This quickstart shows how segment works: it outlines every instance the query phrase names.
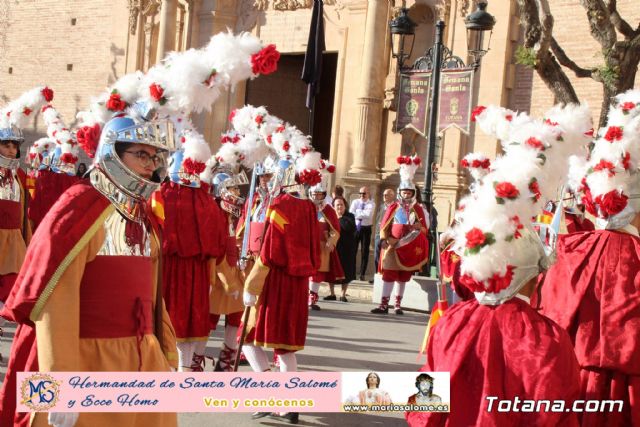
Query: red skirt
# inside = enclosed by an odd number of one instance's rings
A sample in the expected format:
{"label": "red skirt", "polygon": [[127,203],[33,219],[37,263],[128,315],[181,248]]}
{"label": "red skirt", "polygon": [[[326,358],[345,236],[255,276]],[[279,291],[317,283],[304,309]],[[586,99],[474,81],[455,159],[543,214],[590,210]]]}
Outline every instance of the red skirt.
{"label": "red skirt", "polygon": [[17,273],[11,273],[4,275],[0,275],[0,301],[5,302],[9,295],[15,281],[17,277]]}
{"label": "red skirt", "polygon": [[411,278],[414,273],[413,271],[390,270],[384,269],[382,271],[382,280],[386,282],[408,282]]}
{"label": "red skirt", "polygon": [[167,310],[176,333],[176,337],[180,340],[192,340],[208,337],[210,329],[209,320],[209,293],[210,289],[208,260],[197,257],[191,257],[185,258],[174,255],[163,255],[163,274],[164,298]]}
{"label": "red skirt", "polygon": [[581,412],[581,426],[585,427],[598,426],[640,426],[640,376],[627,375],[615,371],[603,369],[584,369],[580,370],[581,384],[581,400],[620,400],[624,402],[622,412],[613,411],[609,412]]}
{"label": "red skirt", "polygon": [[308,278],[287,275],[281,268],[274,268],[268,273],[257,310],[256,324],[247,335],[246,342],[259,347],[273,348],[282,352],[303,350],[305,344],[308,319]]}
{"label": "red skirt", "polygon": [[[233,313],[225,314],[225,326],[239,327],[242,321],[243,311]],[[216,330],[219,320],[221,316],[220,314],[209,314],[210,327],[212,330]]]}

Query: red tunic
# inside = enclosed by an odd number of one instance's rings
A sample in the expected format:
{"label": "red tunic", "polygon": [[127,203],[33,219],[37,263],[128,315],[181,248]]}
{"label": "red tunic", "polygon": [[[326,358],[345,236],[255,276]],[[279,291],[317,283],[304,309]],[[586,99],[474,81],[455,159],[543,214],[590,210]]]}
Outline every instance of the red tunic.
{"label": "red tunic", "polygon": [[317,224],[317,210],[311,201],[298,199],[285,193],[280,195],[273,200],[268,215],[268,226],[260,255],[262,263],[269,269],[259,301],[255,325],[247,336],[246,341],[257,346],[273,348],[278,352],[295,351],[303,349],[306,338],[308,315],[308,279],[320,265],[319,243],[320,239]]}
{"label": "red tunic", "polygon": [[572,233],[584,231],[595,231],[595,226],[589,219],[585,218],[580,219],[577,215],[565,212],[565,218],[566,226],[568,233]]}
{"label": "red tunic", "polygon": [[589,399],[623,399],[624,403],[623,413],[583,413],[583,425],[640,425],[640,238],[621,232],[601,230],[560,236],[557,248],[557,261],[547,273],[542,290],[542,313],[554,320],[570,334],[581,369],[582,383],[582,397]]}
{"label": "red tunic", "polygon": [[27,223],[24,219],[27,207],[29,206],[29,193],[26,189],[26,174],[20,169],[17,170],[18,183],[20,187],[21,197],[19,202],[7,200],[0,200],[0,227],[1,233],[9,233],[9,236],[2,236],[3,244],[0,248],[0,252],[11,251],[12,255],[4,259],[0,258],[0,268],[2,272],[0,275],[0,301],[6,300],[16,279],[18,271],[22,262],[25,252],[25,246],[29,243],[30,231]]}
{"label": "red tunic", "polygon": [[16,373],[22,371],[32,372],[38,370],[35,334],[35,329],[29,317],[35,305],[50,279],[71,250],[110,203],[88,184],[84,183],[68,190],[53,207],[35,236],[26,256],[24,264],[4,308],[0,314],[6,318],[19,323],[12,346],[7,370],[0,397],[0,425],[5,426],[15,425],[26,426],[29,422],[29,413],[15,413],[16,403]]}
{"label": "red tunic", "polygon": [[[312,277],[312,281],[317,283],[324,282],[334,283],[344,279],[345,275],[335,246],[339,237],[340,231],[340,224],[336,213],[332,206],[326,204],[318,214],[318,223],[320,239],[320,247],[321,257],[324,262],[324,256],[328,256],[328,269],[324,272],[322,266]],[[328,239],[334,243],[334,248],[327,255],[323,254]],[[329,239],[326,236],[330,233],[334,233],[335,238]]]}
{"label": "red tunic", "polygon": [[561,399],[569,406],[579,396],[579,379],[578,366],[571,342],[565,331],[552,321],[534,311],[529,304],[517,298],[498,306],[482,306],[474,299],[456,304],[449,309],[435,326],[429,340],[427,350],[427,363],[422,367],[422,371],[450,371],[451,409],[450,414],[426,413],[407,413],[406,418],[411,426],[574,426],[578,425],[576,414],[569,412],[519,412],[497,413],[497,400],[493,404],[493,410],[489,413],[487,396],[496,396],[499,400],[508,399]]}
{"label": "red tunic", "polygon": [[160,194],[164,208],[163,263],[163,282],[165,303],[178,339],[183,341],[208,339],[209,333],[209,303],[210,281],[209,260],[223,255],[226,248],[226,222],[223,213],[213,198],[205,188],[193,188],[166,181],[161,187]]}
{"label": "red tunic", "polygon": [[34,232],[46,214],[53,205],[67,189],[79,181],[78,177],[74,175],[72,176],[62,173],[56,173],[49,170],[41,170],[38,173],[35,183],[35,187],[33,200],[29,203],[29,219],[32,220]]}

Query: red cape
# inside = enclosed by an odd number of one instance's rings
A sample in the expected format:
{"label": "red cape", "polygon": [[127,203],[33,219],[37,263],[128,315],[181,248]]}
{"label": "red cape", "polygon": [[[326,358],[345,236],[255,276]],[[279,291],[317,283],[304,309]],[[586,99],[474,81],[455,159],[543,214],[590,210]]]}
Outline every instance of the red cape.
{"label": "red cape", "polygon": [[35,182],[35,189],[33,199],[29,205],[29,219],[33,222],[34,232],[48,211],[57,201],[64,192],[70,187],[78,182],[79,178],[75,175],[71,176],[66,174],[56,173],[49,170],[43,170],[39,172]]}
{"label": "red cape", "polygon": [[593,222],[586,218],[579,219],[577,215],[565,212],[565,220],[566,226],[568,233],[572,233],[586,231],[594,231],[595,229]]}
{"label": "red cape", "polygon": [[225,252],[227,230],[224,226],[225,222],[224,213],[220,208],[213,197],[203,188],[193,188],[170,182],[166,182],[161,185],[160,193],[164,206],[163,253],[185,257],[201,256],[205,258],[222,256]]}
{"label": "red cape", "polygon": [[520,412],[498,413],[494,402],[492,412],[487,412],[488,404],[487,396],[495,396],[500,399],[536,399],[565,400],[569,406],[579,395],[579,379],[578,366],[569,337],[557,324],[534,311],[530,305],[516,297],[500,306],[482,306],[474,299],[453,305],[436,324],[430,337],[427,349],[427,362],[421,371],[450,371],[450,396],[451,410],[450,414],[426,413],[407,413],[406,418],[411,426],[578,426],[576,414],[568,412]]}
{"label": "red cape", "polygon": [[285,193],[276,197],[272,202],[267,215],[269,222],[261,252],[262,262],[270,268],[282,268],[289,276],[300,276],[309,277],[316,271],[320,264],[320,238],[317,223],[317,210],[314,204],[307,200],[298,199]]}
{"label": "red cape", "polygon": [[55,272],[72,249],[105,210],[109,204],[108,200],[95,190],[90,184],[81,183],[66,191],[45,217],[29,245],[23,266],[3,310],[0,314],[4,317],[19,323],[12,346],[7,371],[0,395],[0,425],[27,426],[29,421],[29,413],[15,414],[16,402],[16,372],[25,371],[33,372],[38,370],[35,334],[35,330],[29,317],[36,303]]}
{"label": "red cape", "polygon": [[640,294],[640,239],[629,234],[612,231],[598,231],[560,235],[557,248],[557,260],[553,267],[547,272],[542,290],[542,313],[555,321],[568,331],[575,343],[575,351],[581,366],[611,369],[630,375],[640,375]]}

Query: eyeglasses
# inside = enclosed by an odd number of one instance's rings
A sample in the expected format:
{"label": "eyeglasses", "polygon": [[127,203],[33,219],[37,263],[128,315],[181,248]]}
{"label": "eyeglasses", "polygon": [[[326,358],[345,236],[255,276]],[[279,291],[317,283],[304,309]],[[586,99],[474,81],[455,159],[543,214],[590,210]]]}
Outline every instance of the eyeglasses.
{"label": "eyeglasses", "polygon": [[152,163],[156,166],[164,163],[164,158],[160,156],[156,155],[151,155],[147,152],[143,150],[137,151],[123,151],[136,156],[143,166],[147,166]]}
{"label": "eyeglasses", "polygon": [[359,195],[365,195],[368,193],[364,192],[360,192]]}

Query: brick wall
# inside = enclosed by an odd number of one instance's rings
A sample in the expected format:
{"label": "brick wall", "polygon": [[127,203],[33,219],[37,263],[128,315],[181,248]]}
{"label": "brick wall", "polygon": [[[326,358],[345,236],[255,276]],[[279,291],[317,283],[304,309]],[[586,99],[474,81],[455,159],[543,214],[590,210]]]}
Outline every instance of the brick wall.
{"label": "brick wall", "polygon": [[[591,67],[598,66],[603,64],[600,45],[591,37],[585,9],[580,5],[579,0],[550,0],[550,7],[555,20],[554,27],[554,36],[570,58],[583,67]],[[518,66],[516,82],[516,90],[510,104],[512,108],[529,111],[538,116],[554,104],[554,98],[551,92],[534,71]],[[571,70],[564,69],[570,78],[580,99],[587,102],[593,111],[594,122],[599,118],[602,97],[602,84],[586,78],[577,79]],[[636,28],[640,19],[640,8],[637,0],[618,0],[618,7],[622,17],[626,19],[632,27]],[[636,87],[640,87],[640,72],[636,77]]]}
{"label": "brick wall", "polygon": [[[54,105],[68,125],[75,120],[76,112],[87,108],[91,96],[97,95],[120,75],[124,59],[128,24],[126,17],[126,0],[23,0],[4,3],[7,21],[1,24],[0,33],[4,33],[4,46],[0,45],[0,94],[1,104],[18,96],[23,92],[37,85],[46,84],[55,91]],[[27,134],[40,133],[44,131],[42,119],[36,115],[36,123]]]}

